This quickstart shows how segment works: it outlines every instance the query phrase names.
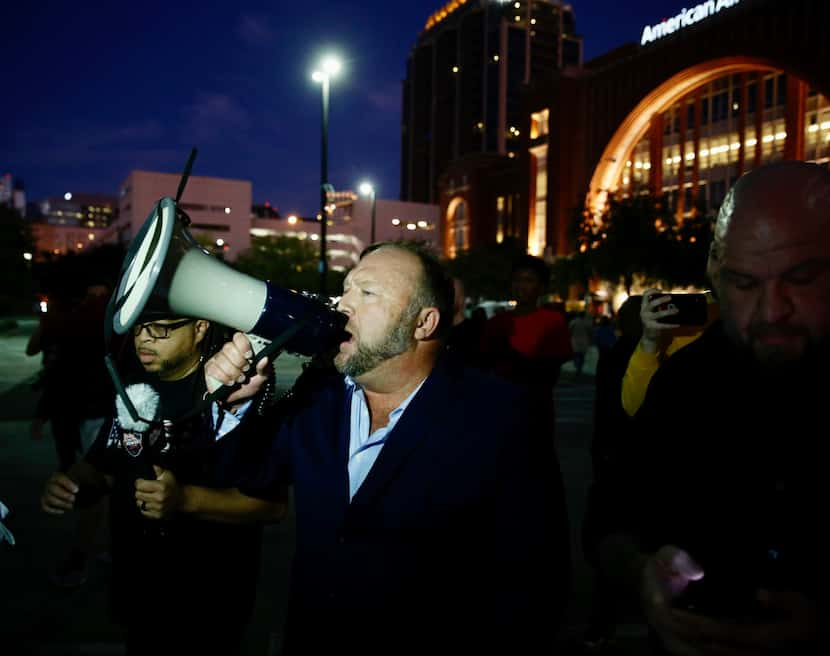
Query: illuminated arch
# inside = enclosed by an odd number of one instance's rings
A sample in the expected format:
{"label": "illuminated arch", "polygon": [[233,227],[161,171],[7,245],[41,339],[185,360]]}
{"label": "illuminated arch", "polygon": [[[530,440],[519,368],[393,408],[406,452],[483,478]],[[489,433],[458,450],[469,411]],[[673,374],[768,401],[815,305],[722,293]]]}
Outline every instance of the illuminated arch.
{"label": "illuminated arch", "polygon": [[454,258],[460,252],[469,249],[469,229],[470,223],[469,208],[469,204],[463,196],[455,196],[448,204],[445,216],[445,223],[446,228],[445,241],[447,254],[450,258]]}
{"label": "illuminated arch", "polygon": [[763,70],[783,71],[787,70],[769,59],[751,57],[728,57],[705,62],[684,70],[670,78],[646,96],[623,121],[604,150],[591,179],[586,205],[594,216],[599,216],[606,204],[609,193],[613,193],[625,167],[626,159],[633,148],[647,133],[654,117],[667,109],[695,89],[727,75]]}

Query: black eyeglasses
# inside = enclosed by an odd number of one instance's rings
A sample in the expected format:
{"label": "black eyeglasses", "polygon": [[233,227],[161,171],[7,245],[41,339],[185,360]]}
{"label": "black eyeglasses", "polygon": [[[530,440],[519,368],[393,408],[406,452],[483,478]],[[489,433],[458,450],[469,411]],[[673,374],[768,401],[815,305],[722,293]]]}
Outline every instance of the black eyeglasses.
{"label": "black eyeglasses", "polygon": [[166,339],[170,337],[170,332],[191,323],[195,322],[195,319],[187,319],[167,324],[152,322],[148,323],[136,324],[133,328],[133,334],[136,338],[141,334],[142,330],[146,330],[149,336],[154,339]]}

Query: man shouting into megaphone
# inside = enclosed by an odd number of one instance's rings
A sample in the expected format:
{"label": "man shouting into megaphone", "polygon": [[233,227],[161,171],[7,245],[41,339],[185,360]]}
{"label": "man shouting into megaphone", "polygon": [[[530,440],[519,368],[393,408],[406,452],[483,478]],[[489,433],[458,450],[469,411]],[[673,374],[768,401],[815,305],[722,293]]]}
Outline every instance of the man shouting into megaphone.
{"label": "man shouting into megaphone", "polygon": [[132,327],[135,373],[129,378],[126,392],[138,413],[138,420],[127,411],[121,399],[84,460],[63,473],[54,473],[46,484],[40,503],[44,511],[58,515],[90,502],[108,491],[111,495],[112,602],[115,619],[126,626],[127,653],[237,653],[254,602],[261,544],[261,522],[282,519],[286,508],[284,497],[264,499],[232,494],[235,523],[222,522],[222,516],[202,517],[177,513],[182,485],[197,486],[209,493],[213,489],[232,490],[245,462],[256,461],[258,425],[262,398],[253,400],[241,422],[222,422],[224,410],[212,416],[189,412],[205,395],[203,363],[223,340],[223,330],[205,320],[170,316],[144,317]]}

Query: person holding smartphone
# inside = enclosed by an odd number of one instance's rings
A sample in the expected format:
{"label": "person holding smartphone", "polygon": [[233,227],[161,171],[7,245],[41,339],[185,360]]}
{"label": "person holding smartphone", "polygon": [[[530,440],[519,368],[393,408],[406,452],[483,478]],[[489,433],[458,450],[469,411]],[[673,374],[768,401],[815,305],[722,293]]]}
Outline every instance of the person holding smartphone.
{"label": "person holding smartphone", "polygon": [[674,353],[696,340],[718,316],[718,306],[711,293],[703,294],[667,294],[653,287],[644,292],[640,310],[640,317],[642,324],[642,335],[631,357],[622,382],[622,406],[627,414],[633,417],[642,404],[651,378],[663,362]]}
{"label": "person holding smartphone", "polygon": [[614,480],[604,501],[611,504],[599,543],[599,560],[605,572],[640,601],[654,641],[654,654],[827,654],[828,590],[830,575],[825,565],[830,542],[825,526],[827,373],[830,367],[830,171],[819,165],[789,161],[760,167],[742,176],[726,196],[714,228],[707,269],[721,315],[696,340],[667,359],[652,378],[642,406],[635,417],[636,439],[614,466]]}

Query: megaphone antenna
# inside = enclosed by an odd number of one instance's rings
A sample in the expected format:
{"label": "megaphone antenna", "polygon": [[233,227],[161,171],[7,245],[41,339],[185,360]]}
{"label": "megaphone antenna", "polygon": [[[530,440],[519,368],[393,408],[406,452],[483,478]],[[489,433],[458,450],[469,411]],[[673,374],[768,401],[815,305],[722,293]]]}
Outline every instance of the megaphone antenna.
{"label": "megaphone antenna", "polygon": [[189,178],[194,160],[198,150],[194,147],[192,149],[181,178],[175,200],[177,204],[179,202]]}

